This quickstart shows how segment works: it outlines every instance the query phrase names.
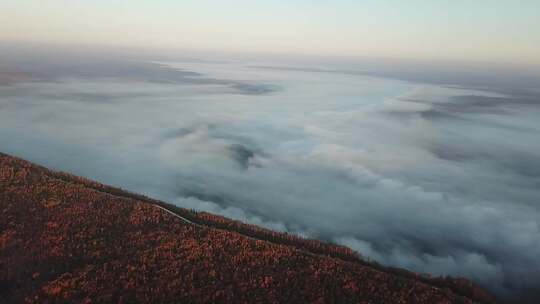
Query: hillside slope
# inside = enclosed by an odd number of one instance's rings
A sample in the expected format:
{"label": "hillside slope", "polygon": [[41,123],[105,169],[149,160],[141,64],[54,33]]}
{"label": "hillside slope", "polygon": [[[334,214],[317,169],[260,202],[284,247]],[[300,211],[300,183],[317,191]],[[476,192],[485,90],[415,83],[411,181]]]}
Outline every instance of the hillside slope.
{"label": "hillside slope", "polygon": [[489,295],[469,281],[457,279],[429,279],[404,270],[383,267],[362,261],[354,252],[347,248],[274,232],[209,214],[194,212],[64,173],[54,172],[13,157],[0,154],[0,296],[6,303],[31,302],[78,302],[87,303],[132,302],[169,303],[189,302],[226,303],[230,302],[291,303],[494,303]]}

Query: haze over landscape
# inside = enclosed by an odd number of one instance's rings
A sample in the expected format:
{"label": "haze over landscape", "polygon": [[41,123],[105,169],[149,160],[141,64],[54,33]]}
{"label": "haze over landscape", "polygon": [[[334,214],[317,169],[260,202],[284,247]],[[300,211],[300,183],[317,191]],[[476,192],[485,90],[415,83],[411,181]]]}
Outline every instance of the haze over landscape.
{"label": "haze over landscape", "polygon": [[507,302],[520,298],[522,303],[535,303],[540,297],[540,139],[540,18],[537,1],[414,1],[335,1],[271,1],[163,1],[158,6],[152,2],[98,1],[48,1],[37,5],[35,1],[5,1],[0,17],[9,27],[0,27],[0,151],[191,209],[206,211],[275,230],[345,245],[382,264],[438,275],[463,276],[481,284]]}

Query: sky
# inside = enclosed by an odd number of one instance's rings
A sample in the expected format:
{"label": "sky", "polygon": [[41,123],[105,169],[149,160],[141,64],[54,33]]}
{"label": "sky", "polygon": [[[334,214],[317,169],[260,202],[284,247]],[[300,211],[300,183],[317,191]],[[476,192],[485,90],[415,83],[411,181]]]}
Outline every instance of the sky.
{"label": "sky", "polygon": [[365,1],[343,0],[330,1],[312,0],[263,1],[231,0],[227,1],[189,0],[178,1],[106,0],[87,1],[79,0],[3,0],[0,6],[0,42],[7,43],[14,42],[169,49],[210,50],[214,51],[345,56],[367,56],[443,60],[498,62],[540,65],[540,3],[536,0],[513,1],[509,0],[457,0]]}

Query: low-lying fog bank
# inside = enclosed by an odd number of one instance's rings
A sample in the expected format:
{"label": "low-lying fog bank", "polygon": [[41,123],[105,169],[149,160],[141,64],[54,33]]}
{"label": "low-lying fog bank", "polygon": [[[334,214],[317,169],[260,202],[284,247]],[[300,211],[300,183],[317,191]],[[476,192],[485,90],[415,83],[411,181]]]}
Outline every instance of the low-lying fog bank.
{"label": "low-lying fog bank", "polygon": [[539,299],[540,261],[540,139],[540,95],[533,85],[538,83],[532,72],[514,82],[494,79],[492,88],[482,75],[456,83],[457,76],[432,69],[418,76],[410,66],[402,74],[392,65],[330,65],[310,67],[258,60],[207,61],[203,60],[149,61],[73,56],[19,56],[11,54],[0,61],[0,150],[46,165],[176,203],[180,206],[212,212],[282,231],[329,240],[346,245],[379,262],[437,275],[465,276],[485,285],[503,297]]}

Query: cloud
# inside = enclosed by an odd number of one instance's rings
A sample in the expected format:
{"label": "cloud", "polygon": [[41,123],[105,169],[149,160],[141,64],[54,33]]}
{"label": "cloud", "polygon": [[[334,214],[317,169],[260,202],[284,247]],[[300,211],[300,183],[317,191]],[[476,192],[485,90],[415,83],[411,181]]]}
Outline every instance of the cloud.
{"label": "cloud", "polygon": [[253,81],[240,72],[250,68],[220,63],[203,63],[210,74],[195,72],[198,63],[191,62],[188,69],[171,68],[163,64],[71,59],[61,64],[57,57],[35,67],[32,62],[22,65],[34,78],[33,82],[14,82],[0,88],[0,149],[48,165],[172,202],[180,206],[214,213],[266,227],[344,244],[381,263],[435,274],[464,276],[474,279],[508,299],[533,297],[540,267],[540,213],[537,205],[540,194],[540,144],[537,139],[539,109],[529,95],[505,95],[498,92],[409,83],[342,73],[310,70],[256,69]]}

